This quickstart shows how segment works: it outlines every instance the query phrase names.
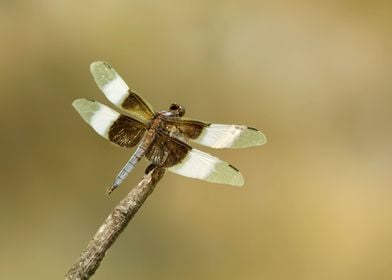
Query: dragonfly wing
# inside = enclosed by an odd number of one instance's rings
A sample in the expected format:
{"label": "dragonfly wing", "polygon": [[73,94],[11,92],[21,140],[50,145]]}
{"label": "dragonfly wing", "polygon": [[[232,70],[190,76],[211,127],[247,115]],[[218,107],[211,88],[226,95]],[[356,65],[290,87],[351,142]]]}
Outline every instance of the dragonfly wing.
{"label": "dragonfly wing", "polygon": [[174,135],[188,139],[193,142],[213,148],[242,148],[266,144],[266,138],[263,133],[262,133],[256,129],[242,125],[211,124],[189,119],[179,118],[167,118],[163,120],[168,131],[172,131]]}
{"label": "dragonfly wing", "polygon": [[239,186],[243,185],[244,181],[240,172],[233,166],[213,156],[193,148],[180,140],[170,136],[161,131],[157,131],[154,139],[146,153],[146,158],[153,163],[166,168],[170,171],[183,176],[199,179],[211,182]]}
{"label": "dragonfly wing", "polygon": [[115,144],[122,147],[133,147],[140,141],[147,128],[145,124],[133,118],[120,114],[114,110],[94,100],[82,99],[77,99],[72,103],[74,108],[77,110],[80,115],[98,134]]}
{"label": "dragonfly wing", "polygon": [[133,116],[144,121],[149,121],[154,116],[154,112],[152,106],[138,94],[130,89],[121,77],[111,65],[106,62],[100,61],[91,63],[90,70],[97,85],[107,98],[116,106],[126,111]]}
{"label": "dragonfly wing", "polygon": [[194,139],[189,139],[193,142],[213,148],[242,148],[254,146],[262,145],[266,143],[266,138],[264,134],[256,129],[242,125],[208,124],[210,125],[206,126],[198,137]]}
{"label": "dragonfly wing", "polygon": [[213,156],[203,152],[196,149],[191,149],[187,154],[183,160],[179,163],[167,169],[170,171],[184,176],[198,179],[215,183],[227,184],[237,186],[242,186],[244,182],[243,176],[241,174],[238,169],[227,163]]}

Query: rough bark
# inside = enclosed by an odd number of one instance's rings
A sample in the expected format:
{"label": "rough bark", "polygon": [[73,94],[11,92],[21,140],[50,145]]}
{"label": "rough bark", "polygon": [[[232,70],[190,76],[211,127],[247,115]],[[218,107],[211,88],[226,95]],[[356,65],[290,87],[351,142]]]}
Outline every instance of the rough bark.
{"label": "rough bark", "polygon": [[120,201],[95,234],[93,238],[88,244],[86,249],[81,254],[79,258],[66,275],[66,280],[89,279],[96,271],[104,257],[107,251],[127,225],[144,202],[154,189],[156,185],[165,173],[164,169],[157,167],[149,168],[149,173],[145,175],[138,185],[132,189],[124,199]]}

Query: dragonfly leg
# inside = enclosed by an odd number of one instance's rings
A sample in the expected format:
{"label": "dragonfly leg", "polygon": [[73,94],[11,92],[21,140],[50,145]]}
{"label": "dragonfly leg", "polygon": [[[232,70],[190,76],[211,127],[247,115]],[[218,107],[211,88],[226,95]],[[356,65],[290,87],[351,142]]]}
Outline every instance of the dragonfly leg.
{"label": "dragonfly leg", "polygon": [[145,171],[145,174],[148,174],[151,170],[152,172],[152,168],[153,169],[158,165],[154,164],[150,164],[150,166],[149,164]]}

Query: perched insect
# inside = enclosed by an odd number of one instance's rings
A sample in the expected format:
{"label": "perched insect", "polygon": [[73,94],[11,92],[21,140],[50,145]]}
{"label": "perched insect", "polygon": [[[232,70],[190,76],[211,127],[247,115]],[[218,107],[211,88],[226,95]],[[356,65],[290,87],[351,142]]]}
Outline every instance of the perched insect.
{"label": "perched insect", "polygon": [[213,148],[241,148],[266,144],[266,137],[256,129],[242,125],[231,125],[207,123],[191,119],[183,118],[186,109],[178,104],[172,104],[168,111],[155,112],[150,104],[139,95],[130,89],[124,81],[108,63],[99,61],[91,64],[90,69],[95,81],[100,89],[113,104],[127,112],[130,116],[121,114],[96,101],[87,99],[78,99],[73,102],[74,107],[85,121],[99,134],[118,146],[129,148],[137,145],[136,150],[116,178],[112,186],[108,189],[109,193],[119,186],[133,169],[141,158],[146,157],[152,164],[166,168],[170,171],[181,175],[211,182],[241,186],[244,182],[242,175],[235,167],[213,156],[193,148],[186,143],[190,141]]}

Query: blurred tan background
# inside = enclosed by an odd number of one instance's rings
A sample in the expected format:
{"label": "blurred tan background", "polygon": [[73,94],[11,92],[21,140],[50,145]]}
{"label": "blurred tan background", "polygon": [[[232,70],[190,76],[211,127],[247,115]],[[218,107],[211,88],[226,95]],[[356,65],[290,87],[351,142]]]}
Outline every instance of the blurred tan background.
{"label": "blurred tan background", "polygon": [[390,172],[392,161],[392,3],[388,1],[61,1],[1,1],[0,5],[0,124],[1,184],[0,207],[1,222],[0,279],[61,279],[113,207],[141,178],[147,163],[142,162],[118,191],[108,198],[104,192],[133,151],[116,148],[94,133],[81,119],[70,104],[75,98],[87,97],[109,104],[90,76],[89,64],[96,60],[105,60],[111,63],[131,86],[153,104],[156,110],[166,109],[173,100],[185,106],[189,117],[215,122],[246,124],[261,129],[270,141],[263,147],[240,150],[222,150],[202,149],[224,159],[241,169],[246,181],[244,188],[215,185],[168,173],[155,191],[109,252],[93,279],[299,279],[392,279],[392,176]]}

